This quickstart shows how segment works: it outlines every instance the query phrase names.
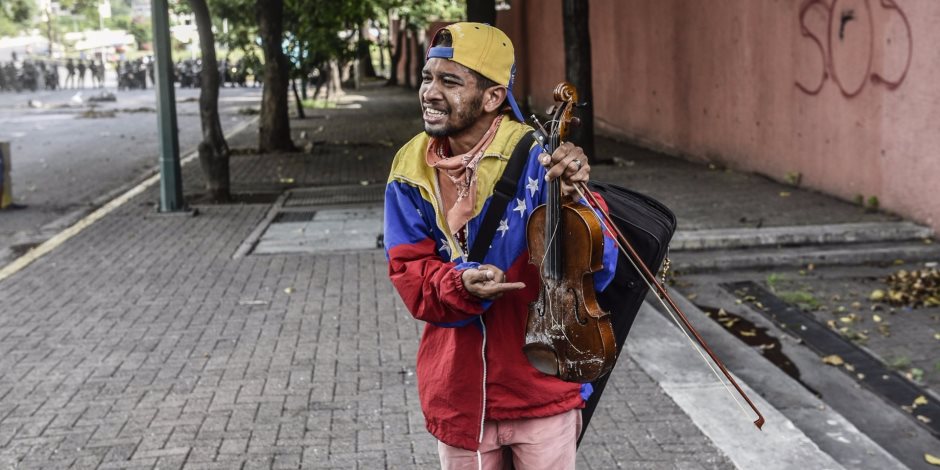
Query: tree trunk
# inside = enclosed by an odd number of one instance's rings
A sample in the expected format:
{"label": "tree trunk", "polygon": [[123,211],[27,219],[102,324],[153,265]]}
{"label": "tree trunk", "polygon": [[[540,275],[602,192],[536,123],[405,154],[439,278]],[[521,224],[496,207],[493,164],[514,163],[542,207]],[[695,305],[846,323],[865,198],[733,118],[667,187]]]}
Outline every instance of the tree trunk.
{"label": "tree trunk", "polygon": [[256,12],[265,60],[261,112],[259,126],[259,151],[293,151],[295,148],[291,139],[288,109],[288,97],[289,63],[282,49],[283,33],[283,0],[256,0]]}
{"label": "tree trunk", "polygon": [[383,39],[381,32],[379,35],[379,39],[377,43],[377,47],[379,51],[379,68],[377,73],[386,74],[386,46],[389,40],[387,33]]}
{"label": "tree trunk", "polygon": [[306,117],[304,111],[302,101],[298,92],[296,84],[296,79],[291,80],[291,85],[293,93],[295,100],[298,118],[303,119]]}
{"label": "tree trunk", "polygon": [[405,43],[405,63],[404,67],[405,81],[405,85],[409,88],[414,88],[412,78],[413,48],[413,37],[411,33],[411,26],[409,25],[406,29],[406,33],[404,37]]}
{"label": "tree trunk", "polygon": [[206,178],[206,188],[209,199],[214,202],[227,202],[231,199],[230,188],[229,150],[221,127],[218,109],[220,75],[215,50],[215,42],[210,15],[206,0],[187,0],[197,23],[203,65],[201,73],[200,100],[200,112],[202,135],[202,140],[198,146],[198,153],[201,166]]}
{"label": "tree trunk", "polygon": [[495,26],[496,22],[496,0],[467,0],[467,21],[473,22],[484,23]]}
{"label": "tree trunk", "polygon": [[337,59],[330,59],[330,80],[328,84],[328,89],[331,97],[335,100],[344,93],[342,89],[342,73]]}
{"label": "tree trunk", "polygon": [[368,37],[369,33],[369,25],[368,20],[362,22],[359,32],[358,53],[358,59],[361,73],[361,77],[370,78],[375,78],[377,75],[372,59],[371,52],[371,41]]}
{"label": "tree trunk", "polygon": [[415,41],[414,48],[414,55],[415,53],[413,72],[415,78],[414,83],[414,89],[420,88],[423,67],[425,62],[425,53],[427,49],[423,42],[418,42],[419,35],[416,27],[413,31],[414,41]]}
{"label": "tree trunk", "polygon": [[316,67],[319,73],[315,85],[315,89],[313,95],[314,99],[322,99],[321,91],[328,78],[327,75],[328,73],[326,68],[321,64]]}
{"label": "tree trunk", "polygon": [[399,85],[398,67],[404,48],[403,42],[405,41],[404,27],[400,27],[396,35],[396,40],[394,46],[394,50],[391,54],[389,79],[388,80],[387,85]]}
{"label": "tree trunk", "polygon": [[592,69],[588,6],[588,0],[562,0],[566,79],[576,87],[579,97],[579,101],[588,105],[578,109],[578,116],[580,120],[580,125],[573,128],[569,140],[581,147],[592,163],[608,163],[612,161],[611,156],[604,156],[595,154],[594,115],[592,83]]}

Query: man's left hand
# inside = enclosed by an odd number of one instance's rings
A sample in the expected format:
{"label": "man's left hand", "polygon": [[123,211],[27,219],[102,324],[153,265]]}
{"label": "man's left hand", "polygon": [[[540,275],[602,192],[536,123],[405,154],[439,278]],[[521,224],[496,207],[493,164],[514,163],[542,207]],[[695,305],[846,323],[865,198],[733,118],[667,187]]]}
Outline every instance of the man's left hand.
{"label": "man's left hand", "polygon": [[575,183],[585,183],[589,182],[590,168],[588,160],[582,149],[571,143],[567,142],[559,146],[552,155],[542,154],[539,158],[541,164],[547,168],[546,180],[551,181],[556,178],[560,178],[563,199],[574,200],[577,193],[575,187]]}

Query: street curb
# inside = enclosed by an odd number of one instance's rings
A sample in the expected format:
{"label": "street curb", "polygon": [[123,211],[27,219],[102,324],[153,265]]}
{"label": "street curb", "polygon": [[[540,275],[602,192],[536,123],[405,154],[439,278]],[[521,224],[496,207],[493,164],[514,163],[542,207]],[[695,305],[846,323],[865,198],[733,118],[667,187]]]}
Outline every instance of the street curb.
{"label": "street curb", "polygon": [[[73,223],[21,256],[15,259],[0,269],[0,282],[11,276],[51,251],[124,204],[134,197],[142,193],[152,185],[159,181],[159,172],[149,169],[144,175],[151,174],[138,183],[129,183],[129,190],[123,186],[98,198],[93,202],[109,198],[104,204]],[[224,136],[227,140],[246,129],[257,122],[257,116],[238,125]],[[190,163],[198,157],[198,151],[191,151],[182,158],[180,163],[181,167]],[[60,221],[67,222],[66,218],[74,217],[73,212],[41,227],[41,231]]]}
{"label": "street curb", "polygon": [[783,246],[886,242],[911,241],[932,237],[933,233],[931,228],[904,221],[902,222],[878,222],[751,228],[732,228],[689,230],[681,230],[676,233],[670,244],[670,251],[715,250]]}
{"label": "street curb", "polygon": [[[737,467],[742,469],[785,470],[796,468],[831,469],[845,468],[779,410],[745,383],[737,380],[767,420],[762,432],[756,430],[750,421],[755,419],[732,410],[736,405],[698,356],[665,316],[647,302],[642,307],[627,343],[628,352],[637,362],[683,410],[702,431]],[[907,468],[861,432],[840,414],[831,409],[753,350],[734,338],[675,290],[670,293],[703,336],[710,339],[710,344],[726,363],[747,364],[746,376],[762,376],[764,381],[772,381],[780,393],[795,397],[813,413],[817,421],[826,425],[827,435],[843,437],[870,463],[871,467],[852,466],[848,468]]]}
{"label": "street curb", "polygon": [[799,267],[813,264],[817,266],[877,263],[892,263],[898,260],[929,260],[940,259],[940,245],[920,242],[884,242],[878,243],[823,245],[813,245],[784,248],[769,247],[737,250],[729,249],[705,251],[676,251],[671,257],[673,268],[685,274],[712,271],[728,271],[774,267]]}

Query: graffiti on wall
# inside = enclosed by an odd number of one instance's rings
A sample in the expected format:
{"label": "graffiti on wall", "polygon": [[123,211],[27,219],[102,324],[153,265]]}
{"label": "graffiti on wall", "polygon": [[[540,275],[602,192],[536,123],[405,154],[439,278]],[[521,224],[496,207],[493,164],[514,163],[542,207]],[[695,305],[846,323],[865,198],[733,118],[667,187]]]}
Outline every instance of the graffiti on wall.
{"label": "graffiti on wall", "polygon": [[[799,19],[802,36],[808,38],[819,52],[822,63],[822,70],[817,84],[806,84],[795,81],[796,88],[809,95],[816,95],[821,92],[827,81],[832,80],[846,98],[854,97],[861,93],[868,82],[877,85],[883,85],[889,90],[893,90],[900,86],[905,79],[911,64],[913,45],[912,31],[906,14],[894,0],[879,0],[879,14],[897,14],[906,33],[907,47],[907,56],[903,67],[898,71],[882,71],[874,70],[873,62],[876,44],[876,38],[871,0],[861,0],[854,2],[857,7],[861,6],[861,11],[844,7],[848,2],[841,0],[805,0],[799,11]],[[833,40],[841,42],[848,41],[863,41],[862,47],[867,48],[867,64],[861,69],[847,71],[839,67],[838,55],[841,50]],[[856,21],[865,22],[870,34],[864,35],[846,36],[847,25]],[[826,29],[823,36],[809,26],[810,13],[822,14]],[[853,71],[856,76],[849,76]],[[863,76],[859,70],[864,70]]]}

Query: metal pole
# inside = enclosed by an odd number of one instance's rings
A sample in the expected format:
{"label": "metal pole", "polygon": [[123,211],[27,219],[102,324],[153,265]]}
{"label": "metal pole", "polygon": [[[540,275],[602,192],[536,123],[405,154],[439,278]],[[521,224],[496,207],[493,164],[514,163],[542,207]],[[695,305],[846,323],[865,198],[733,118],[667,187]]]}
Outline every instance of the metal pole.
{"label": "metal pole", "polygon": [[161,187],[160,212],[185,211],[182,192],[182,186],[174,85],[172,79],[172,61],[167,0],[152,0],[153,45],[155,56],[155,73],[157,96],[157,113],[160,137],[160,155]]}

